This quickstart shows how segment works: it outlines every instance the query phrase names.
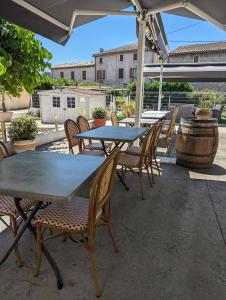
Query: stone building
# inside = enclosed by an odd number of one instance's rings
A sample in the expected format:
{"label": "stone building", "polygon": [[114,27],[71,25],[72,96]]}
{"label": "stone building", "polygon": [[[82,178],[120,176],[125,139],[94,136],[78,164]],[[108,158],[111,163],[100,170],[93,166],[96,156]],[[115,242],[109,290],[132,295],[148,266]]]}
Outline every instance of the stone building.
{"label": "stone building", "polygon": [[[137,60],[137,52],[138,48],[137,43],[135,43],[108,50],[100,49],[100,52],[93,54],[95,60],[96,74],[95,81],[100,82],[106,84],[111,84],[123,86],[128,84],[128,83],[136,78]],[[147,51],[146,49],[145,56],[145,63],[150,64],[158,62],[158,56],[152,51]]]}
{"label": "stone building", "polygon": [[54,78],[65,78],[73,80],[82,81],[95,81],[95,63],[93,62],[78,62],[74,63],[68,63],[56,65],[52,66],[51,70],[53,79]]}
{"label": "stone building", "polygon": [[181,46],[170,52],[168,62],[171,63],[205,63],[209,62],[214,63],[221,62],[225,63],[226,61],[226,42],[218,42],[214,43],[200,44]]}
{"label": "stone building", "polygon": [[[127,84],[136,78],[137,54],[138,47],[136,42],[135,43],[108,50],[100,49],[100,52],[93,54],[95,61],[93,62],[69,63],[64,64],[56,65],[52,67],[52,78],[65,78],[80,81],[87,81],[98,82],[111,85],[118,85],[122,86]],[[150,51],[146,51],[145,56],[145,63],[151,64],[158,62],[158,56],[154,52]]]}

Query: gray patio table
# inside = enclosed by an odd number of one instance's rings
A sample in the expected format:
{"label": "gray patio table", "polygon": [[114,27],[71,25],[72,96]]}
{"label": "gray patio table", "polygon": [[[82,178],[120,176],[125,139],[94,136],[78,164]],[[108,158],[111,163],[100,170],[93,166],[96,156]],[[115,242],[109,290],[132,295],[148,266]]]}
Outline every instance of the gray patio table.
{"label": "gray patio table", "polygon": [[[97,128],[77,134],[76,137],[80,139],[99,140],[101,143],[105,154],[108,155],[105,145],[104,141],[110,141],[114,142],[115,146],[110,150],[112,151],[116,149],[116,148],[121,149],[125,143],[127,143],[131,144],[140,137],[144,135],[148,129],[149,128],[139,127],[133,127],[107,126],[103,126],[98,128]],[[118,171],[116,173],[119,179],[126,189],[126,190],[130,190],[126,184],[123,179],[120,175]]]}
{"label": "gray patio table", "polygon": [[[41,206],[43,202],[50,202],[65,203],[74,198],[77,193],[95,174],[106,158],[86,155],[75,155],[36,151],[28,151],[5,159],[0,162],[0,194],[8,195],[14,198],[15,205],[24,222],[10,247],[0,261],[0,265],[4,263],[24,233],[28,228],[36,239],[36,231],[31,222],[33,218]],[[56,276],[58,289],[63,288],[63,281],[59,270],[55,262],[43,244],[42,250],[53,270]],[[20,202],[22,198],[36,199],[37,203],[30,213],[27,216],[21,207]]]}
{"label": "gray patio table", "polygon": [[[150,126],[156,124],[158,121],[158,119],[151,119],[145,118],[147,119],[142,118],[140,121],[140,122],[142,125],[146,125]],[[135,118],[133,117],[129,117],[118,121],[118,123],[123,124],[127,124],[131,126],[133,126],[135,122]]]}
{"label": "gray patio table", "polygon": [[142,118],[147,119],[147,118],[150,119],[155,119],[164,120],[162,119],[166,118],[167,114],[171,112],[167,111],[158,111],[151,110],[147,111],[143,113],[142,114]]}

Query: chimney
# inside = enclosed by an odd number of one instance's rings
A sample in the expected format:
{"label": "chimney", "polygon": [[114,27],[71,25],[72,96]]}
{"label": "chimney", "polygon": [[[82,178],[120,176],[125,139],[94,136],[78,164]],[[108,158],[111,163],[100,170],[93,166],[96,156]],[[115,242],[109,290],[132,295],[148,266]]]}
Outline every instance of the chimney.
{"label": "chimney", "polygon": [[104,52],[104,49],[102,48],[100,48],[100,52]]}

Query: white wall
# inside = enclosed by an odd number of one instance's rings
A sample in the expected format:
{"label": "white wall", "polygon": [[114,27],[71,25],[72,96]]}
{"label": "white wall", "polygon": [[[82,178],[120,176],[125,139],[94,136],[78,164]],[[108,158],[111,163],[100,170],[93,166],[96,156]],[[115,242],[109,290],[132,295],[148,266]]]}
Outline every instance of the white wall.
{"label": "white wall", "polygon": [[95,67],[93,66],[89,66],[91,67],[76,67],[68,68],[52,69],[52,77],[55,78],[61,78],[60,73],[63,72],[64,72],[64,78],[71,79],[71,72],[74,71],[75,79],[75,80],[80,81],[82,81],[82,72],[85,71],[86,71],[86,81],[90,81],[94,82],[95,80]]}
{"label": "white wall", "polygon": [[[94,95],[86,94],[77,92],[73,92],[62,90],[63,91],[55,90],[50,91],[42,92],[38,95],[40,95],[40,102],[41,118],[43,123],[54,123],[57,118],[58,123],[64,123],[65,120],[69,118],[75,121],[79,115],[85,115],[88,119],[92,119],[92,109],[96,107],[101,107],[106,108],[106,94]],[[75,108],[67,108],[67,97],[75,97]],[[52,97],[60,97],[60,107],[53,107],[52,102]]]}

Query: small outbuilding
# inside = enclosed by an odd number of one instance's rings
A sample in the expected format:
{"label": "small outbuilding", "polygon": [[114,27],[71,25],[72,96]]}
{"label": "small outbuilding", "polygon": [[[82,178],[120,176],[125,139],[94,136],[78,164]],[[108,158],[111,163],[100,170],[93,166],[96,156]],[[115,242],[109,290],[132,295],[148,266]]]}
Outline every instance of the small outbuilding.
{"label": "small outbuilding", "polygon": [[41,119],[43,123],[56,123],[54,122],[63,123],[67,119],[71,119],[76,120],[79,115],[83,115],[90,120],[92,117],[92,111],[95,107],[99,107],[106,108],[106,94],[100,91],[78,88],[73,88],[69,88],[59,89],[42,91],[38,93],[40,102]]}

